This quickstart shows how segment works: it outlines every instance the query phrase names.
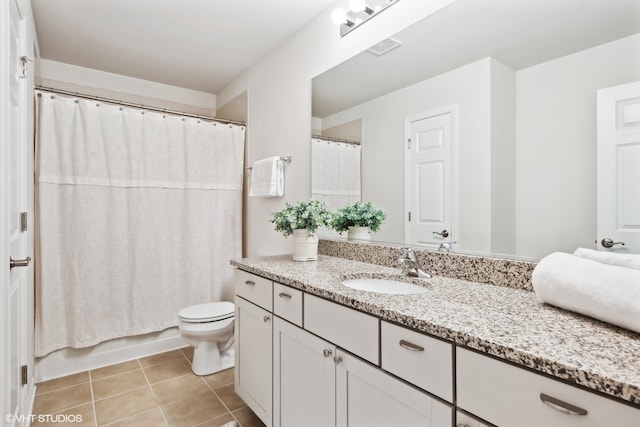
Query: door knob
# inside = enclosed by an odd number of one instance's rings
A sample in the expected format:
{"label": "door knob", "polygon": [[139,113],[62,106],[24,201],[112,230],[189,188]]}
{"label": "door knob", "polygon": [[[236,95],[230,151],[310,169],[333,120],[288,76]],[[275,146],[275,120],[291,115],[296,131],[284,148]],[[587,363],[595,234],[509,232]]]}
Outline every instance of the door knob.
{"label": "door knob", "polygon": [[445,238],[449,236],[449,234],[448,230],[445,229],[440,232],[435,232],[435,231],[431,234],[437,235],[443,238]]}
{"label": "door knob", "polygon": [[605,248],[610,248],[616,245],[620,245],[624,246],[626,244],[623,242],[614,242],[612,239],[608,238],[603,238],[601,241],[601,245]]}
{"label": "door knob", "polygon": [[31,260],[31,257],[26,257],[25,259],[19,260],[14,260],[14,259],[10,257],[10,270],[16,267],[24,267],[28,266]]}

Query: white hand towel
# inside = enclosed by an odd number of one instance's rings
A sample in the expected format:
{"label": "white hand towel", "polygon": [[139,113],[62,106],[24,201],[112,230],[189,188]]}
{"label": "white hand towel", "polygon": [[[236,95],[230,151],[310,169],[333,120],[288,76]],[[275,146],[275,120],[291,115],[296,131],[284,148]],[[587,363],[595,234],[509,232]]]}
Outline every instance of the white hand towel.
{"label": "white hand towel", "polygon": [[638,332],[640,332],[640,271],[632,269],[604,264],[565,253],[557,252],[543,258],[534,269],[532,276],[532,283],[537,296],[544,302]]}
{"label": "white hand towel", "polygon": [[278,157],[272,157],[256,161],[252,166],[251,173],[250,197],[282,197],[284,193],[284,162]]}
{"label": "white hand towel", "polygon": [[624,267],[640,270],[640,254],[635,254],[619,253],[604,251],[598,251],[586,248],[577,248],[573,255],[583,258],[588,259],[602,263]]}

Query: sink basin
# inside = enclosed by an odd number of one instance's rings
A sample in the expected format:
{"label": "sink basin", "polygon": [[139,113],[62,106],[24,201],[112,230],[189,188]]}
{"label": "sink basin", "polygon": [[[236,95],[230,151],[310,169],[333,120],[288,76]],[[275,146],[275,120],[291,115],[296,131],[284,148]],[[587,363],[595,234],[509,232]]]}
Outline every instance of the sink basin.
{"label": "sink basin", "polygon": [[352,279],[347,279],[340,282],[343,285],[357,290],[385,294],[419,294],[429,292],[426,287],[412,283],[392,279],[378,278],[356,278]]}

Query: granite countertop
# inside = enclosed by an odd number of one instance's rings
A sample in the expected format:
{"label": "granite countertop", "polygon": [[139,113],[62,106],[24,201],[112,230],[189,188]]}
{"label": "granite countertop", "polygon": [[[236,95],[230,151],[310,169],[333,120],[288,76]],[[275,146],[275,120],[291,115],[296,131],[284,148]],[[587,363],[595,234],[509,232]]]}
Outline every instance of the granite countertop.
{"label": "granite countertop", "polygon": [[400,269],[320,255],[317,262],[294,262],[289,255],[232,260],[231,264],[238,268],[402,325],[440,337],[453,342],[622,400],[640,408],[640,334],[629,331],[542,303],[533,292],[437,276],[426,281],[431,292],[409,295],[385,295],[351,289],[338,283],[345,274],[365,273],[375,275],[404,277]]}

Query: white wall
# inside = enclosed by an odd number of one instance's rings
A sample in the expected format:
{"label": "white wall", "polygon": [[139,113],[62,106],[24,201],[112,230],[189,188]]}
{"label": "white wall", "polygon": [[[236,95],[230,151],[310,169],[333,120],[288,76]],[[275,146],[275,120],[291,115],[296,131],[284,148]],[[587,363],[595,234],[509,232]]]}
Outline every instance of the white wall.
{"label": "white wall", "polygon": [[[326,10],[280,48],[255,65],[218,95],[218,103],[222,105],[244,91],[248,91],[249,104],[248,123],[248,162],[274,155],[292,155],[293,162],[285,166],[286,172],[285,195],[282,199],[246,199],[247,225],[245,231],[247,239],[246,255],[253,256],[291,252],[291,242],[275,232],[268,221],[272,212],[281,209],[286,201],[292,202],[309,199],[310,136],[311,122],[311,79],[356,54],[449,4],[453,0],[439,0],[426,2],[422,0],[403,0],[341,39],[337,27],[331,22],[330,15],[333,7]],[[346,7],[347,0],[336,2],[335,6]]]}
{"label": "white wall", "polygon": [[596,90],[640,80],[640,34],[632,36],[522,70],[517,73],[516,132],[517,137],[516,156],[517,179],[516,184],[516,227],[517,255],[541,257],[558,250],[572,252],[577,247],[595,247],[596,229]]}

